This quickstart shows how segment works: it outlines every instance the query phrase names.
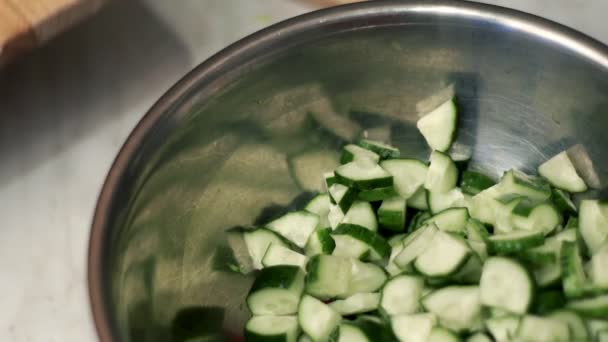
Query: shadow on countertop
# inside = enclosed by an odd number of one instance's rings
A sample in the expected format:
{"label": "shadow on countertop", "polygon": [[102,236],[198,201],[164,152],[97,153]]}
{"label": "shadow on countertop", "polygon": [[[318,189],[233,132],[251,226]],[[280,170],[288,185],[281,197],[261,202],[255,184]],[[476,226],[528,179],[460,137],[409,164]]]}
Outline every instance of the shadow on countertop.
{"label": "shadow on countertop", "polygon": [[[32,171],[49,159],[67,150],[77,142],[91,134],[96,128],[131,116],[129,123],[135,122],[145,113],[132,113],[133,108],[147,107],[191,67],[192,59],[186,47],[172,31],[142,1],[117,1],[111,3],[92,18],[51,41],[45,46],[6,66],[0,73],[0,157],[2,161],[0,168],[0,186],[9,183],[12,179]],[[132,127],[126,127],[112,137],[119,146]],[[69,164],[66,168],[77,167]]]}

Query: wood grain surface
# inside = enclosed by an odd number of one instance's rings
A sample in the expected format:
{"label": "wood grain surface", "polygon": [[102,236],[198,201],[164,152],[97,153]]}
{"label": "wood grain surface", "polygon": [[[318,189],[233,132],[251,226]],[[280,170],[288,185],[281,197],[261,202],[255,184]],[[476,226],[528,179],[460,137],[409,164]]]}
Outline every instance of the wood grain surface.
{"label": "wood grain surface", "polygon": [[43,43],[75,23],[95,12],[106,0],[0,0],[0,66],[22,52],[35,47]]}

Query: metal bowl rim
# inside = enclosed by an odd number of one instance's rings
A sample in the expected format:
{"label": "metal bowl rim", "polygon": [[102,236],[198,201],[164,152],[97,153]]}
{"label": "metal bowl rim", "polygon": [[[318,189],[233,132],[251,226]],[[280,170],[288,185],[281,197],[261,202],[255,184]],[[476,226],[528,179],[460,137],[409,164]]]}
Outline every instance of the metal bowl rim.
{"label": "metal bowl rim", "polygon": [[318,10],[288,19],[252,34],[230,45],[197,66],[184,76],[162,96],[141,119],[122,146],[107,175],[98,198],[92,223],[89,241],[87,269],[87,277],[92,316],[100,341],[118,341],[116,325],[112,318],[108,301],[109,292],[106,286],[106,253],[111,233],[108,226],[113,200],[127,168],[147,135],[163,116],[178,102],[188,96],[191,90],[220,76],[225,65],[243,58],[244,52],[259,50],[311,30],[321,24],[345,22],[370,15],[406,15],[410,13],[422,12],[440,15],[458,15],[495,22],[499,24],[509,26],[528,34],[552,41],[575,53],[579,56],[587,58],[608,70],[608,47],[596,40],[568,27],[534,15],[498,6],[453,0],[377,1],[356,3]]}

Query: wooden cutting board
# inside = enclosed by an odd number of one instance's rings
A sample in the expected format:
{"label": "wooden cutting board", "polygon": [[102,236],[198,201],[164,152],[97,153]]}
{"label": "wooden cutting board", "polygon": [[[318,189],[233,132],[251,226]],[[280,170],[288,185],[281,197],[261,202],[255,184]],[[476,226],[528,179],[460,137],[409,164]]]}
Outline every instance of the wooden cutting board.
{"label": "wooden cutting board", "polygon": [[98,10],[106,0],[0,0],[0,66],[24,51],[35,47],[45,42],[62,31]]}

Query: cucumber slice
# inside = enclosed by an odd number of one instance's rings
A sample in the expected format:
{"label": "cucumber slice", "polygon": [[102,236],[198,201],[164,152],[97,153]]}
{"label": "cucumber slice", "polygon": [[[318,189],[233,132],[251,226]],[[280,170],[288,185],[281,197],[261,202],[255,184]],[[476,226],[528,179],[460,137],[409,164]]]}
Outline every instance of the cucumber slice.
{"label": "cucumber slice", "polygon": [[388,316],[404,314],[412,314],[418,312],[420,307],[419,300],[421,298],[424,285],[424,280],[420,277],[409,275],[399,275],[387,281],[381,292],[380,309]]}
{"label": "cucumber slice", "polygon": [[570,336],[568,326],[557,320],[530,315],[525,315],[521,320],[517,334],[517,338],[523,341],[546,342],[566,342],[570,341]]}
{"label": "cucumber slice", "polygon": [[406,213],[407,204],[405,199],[401,197],[392,197],[383,201],[378,210],[378,220],[381,225],[386,228],[393,231],[404,231],[405,227]]}
{"label": "cucumber slice", "polygon": [[376,310],[378,308],[380,301],[380,293],[358,293],[341,300],[337,300],[329,304],[329,306],[341,315],[345,316],[363,313]]}
{"label": "cucumber slice", "polygon": [[608,294],[606,295],[601,295],[589,298],[575,300],[571,301],[567,304],[567,308],[568,308],[586,317],[591,318],[606,319],[608,316]]}
{"label": "cucumber slice", "polygon": [[398,245],[402,245],[403,241],[408,235],[407,233],[399,233],[401,234],[397,234],[390,237],[387,241],[391,247],[394,247]]}
{"label": "cucumber slice", "polygon": [[395,189],[400,196],[407,199],[413,196],[416,192],[425,182],[427,177],[428,167],[426,164],[419,160],[413,159],[393,159],[393,160],[380,161],[380,166],[393,176],[394,185]]}
{"label": "cucumber slice", "polygon": [[358,195],[357,191],[354,189],[341,184],[336,183],[330,186],[328,190],[331,202],[338,205],[338,206],[342,211],[343,213],[348,211],[356,199]]}
{"label": "cucumber slice", "polygon": [[418,129],[425,139],[427,143],[432,149],[445,152],[449,149],[456,135],[458,116],[458,110],[454,99],[445,102],[435,109],[422,117],[417,122],[417,127]]}
{"label": "cucumber slice", "polygon": [[488,176],[478,172],[466,170],[462,174],[462,179],[460,183],[460,187],[465,194],[473,195],[473,196],[495,185],[496,183],[493,179]]}
{"label": "cucumber slice", "polygon": [[561,270],[560,261],[555,262],[551,263],[538,267],[533,270],[533,274],[537,285],[542,288],[546,287],[550,287],[556,285],[560,283],[562,274]]}
{"label": "cucumber slice", "polygon": [[423,211],[418,211],[412,218],[408,227],[408,232],[413,232],[424,226],[424,222],[429,218],[432,216],[429,212]]}
{"label": "cucumber slice", "polygon": [[499,308],[515,313],[520,314],[526,313],[533,299],[533,282],[525,268],[517,262],[511,259],[503,257],[490,257],[486,261],[483,267],[480,282],[480,292],[482,305]]}
{"label": "cucumber slice", "polygon": [[494,200],[502,194],[502,185],[500,183],[483,191],[472,197],[470,209],[470,216],[484,223],[494,225],[496,221],[495,206],[496,201]]}
{"label": "cucumber slice", "polygon": [[378,155],[383,159],[396,158],[400,157],[400,151],[396,148],[392,146],[385,144],[381,142],[367,139],[363,139],[359,141],[359,145],[363,148],[373,152]]}
{"label": "cucumber slice", "polygon": [[524,230],[520,231],[515,231],[503,234],[490,236],[487,240],[488,246],[490,250],[496,253],[503,254],[515,253],[523,251],[530,248],[543,245],[544,239],[544,232],[540,230]]}
{"label": "cucumber slice", "polygon": [[307,260],[305,256],[281,245],[276,245],[271,243],[268,248],[262,260],[263,267],[269,267],[279,265],[292,265],[297,266],[301,268],[305,267]]}
{"label": "cucumber slice", "polygon": [[362,241],[352,237],[348,235],[333,235],[332,238],[335,244],[335,247],[332,253],[332,255],[338,256],[342,257],[353,258],[364,260],[369,258],[370,252],[369,245]]}
{"label": "cucumber slice", "polygon": [[261,228],[245,231],[244,230],[243,236],[247,249],[252,261],[253,267],[256,269],[263,269],[262,260],[270,244],[286,247],[289,247],[289,243],[282,237],[269,229]]}
{"label": "cucumber slice", "polygon": [[561,322],[562,325],[565,325],[569,328],[571,340],[580,341],[589,341],[589,334],[585,322],[579,315],[572,311],[568,310],[559,310],[550,314],[549,318],[556,321]]}
{"label": "cucumber slice", "polygon": [[427,199],[429,210],[433,213],[437,213],[450,208],[459,207],[465,207],[467,206],[464,195],[460,188],[453,188],[453,189],[443,193],[437,192],[433,192],[427,191]]}
{"label": "cucumber slice", "polygon": [[377,201],[381,201],[393,197],[398,196],[397,192],[393,186],[388,187],[376,188],[375,189],[367,190],[360,191],[358,195],[358,199],[362,201],[373,202]]}
{"label": "cucumber slice", "polygon": [[587,186],[583,180],[578,174],[570,159],[565,151],[563,151],[556,155],[539,166],[538,171],[539,174],[550,182],[553,186],[571,192],[583,192],[587,190]]}
{"label": "cucumber slice", "polygon": [[360,316],[359,318],[353,321],[343,321],[340,327],[340,334],[338,342],[389,342],[395,340],[390,332],[390,331],[381,320],[373,319],[376,317],[364,316]]}
{"label": "cucumber slice", "polygon": [[380,159],[380,156],[369,149],[363,148],[357,145],[351,144],[347,144],[343,149],[340,161],[341,164],[345,164],[351,162],[355,160],[359,160],[365,158],[369,159],[377,163]]}
{"label": "cucumber slice", "polygon": [[593,341],[599,340],[599,334],[603,331],[607,331],[608,329],[608,320],[587,319],[586,322],[585,321],[590,336]]}
{"label": "cucumber slice", "polygon": [[517,316],[508,314],[500,317],[495,317],[487,319],[484,322],[489,332],[493,337],[495,341],[501,342],[505,341],[511,341],[516,335],[519,329],[520,322],[520,318]]}
{"label": "cucumber slice", "polygon": [[551,201],[555,206],[560,213],[572,214],[576,215],[578,211],[575,205],[571,199],[569,194],[561,189],[553,188],[552,193]]}
{"label": "cucumber slice", "polygon": [[367,263],[351,258],[350,261],[350,273],[351,275],[348,286],[347,294],[339,296],[343,298],[359,293],[375,292],[381,288],[387,280],[387,276],[381,267],[371,263]]}
{"label": "cucumber slice", "polygon": [[282,342],[296,342],[298,331],[298,319],[294,316],[255,316],[250,318],[245,327],[245,340],[255,342],[273,341]]}
{"label": "cucumber slice", "polygon": [[332,254],[336,246],[336,244],[330,233],[331,233],[331,228],[322,228],[316,230],[310,237],[307,243],[305,250],[307,256],[313,256],[319,254]]}
{"label": "cucumber slice", "polygon": [[486,243],[484,242],[474,241],[470,240],[467,242],[472,251],[480,258],[482,262],[485,262],[488,256],[488,248]]}
{"label": "cucumber slice", "polygon": [[255,315],[287,315],[296,313],[297,309],[304,286],[304,273],[298,266],[280,265],[262,269],[254,282],[247,298],[247,304],[251,312]]}
{"label": "cucumber slice", "polygon": [[504,194],[517,194],[535,201],[546,201],[551,195],[551,190],[549,184],[541,178],[528,175],[518,170],[513,169],[506,172],[500,182]]}
{"label": "cucumber slice", "polygon": [[323,190],[323,184],[319,178],[320,172],[326,172],[335,169],[339,164],[338,155],[335,151],[326,149],[313,149],[294,156],[289,159],[289,167],[295,181],[300,188],[305,191],[313,191],[317,192]]}
{"label": "cucumber slice", "polygon": [[362,190],[368,190],[376,188],[387,187],[393,185],[393,178],[391,174],[386,171],[377,164],[370,160],[362,159],[345,164],[339,167],[335,170],[335,174],[338,181],[342,184]]}
{"label": "cucumber slice", "polygon": [[430,342],[458,342],[462,340],[455,334],[449,330],[438,326],[436,326],[432,328],[432,329],[427,341]]}
{"label": "cucumber slice", "polygon": [[464,233],[466,228],[469,217],[468,210],[465,208],[449,208],[437,213],[425,221],[423,224],[427,224],[434,223],[439,230],[447,232]]}
{"label": "cucumber slice", "polygon": [[412,208],[424,211],[429,210],[428,206],[427,191],[422,185],[407,201],[408,206]]}
{"label": "cucumber slice", "polygon": [[484,333],[475,333],[467,338],[466,341],[467,342],[492,342],[493,340]]}
{"label": "cucumber slice", "polygon": [[394,259],[395,264],[401,268],[405,268],[430,246],[438,230],[435,225],[429,225],[416,231],[408,236],[403,242],[404,248]]}
{"label": "cucumber slice", "polygon": [[341,320],[340,314],[330,307],[319,300],[311,296],[305,294],[302,298],[298,310],[298,321],[302,330],[315,341],[326,341],[338,327]]}
{"label": "cucumber slice", "polygon": [[481,242],[485,243],[490,235],[486,227],[479,221],[473,218],[469,218],[466,223],[465,229],[467,238],[471,241]]}
{"label": "cucumber slice", "polygon": [[347,295],[351,278],[351,264],[349,259],[330,255],[317,255],[311,257],[307,265],[306,288],[306,292],[318,298],[324,299]]}
{"label": "cucumber slice", "polygon": [[349,223],[358,225],[366,228],[374,232],[378,230],[378,221],[375,212],[370,203],[361,201],[355,201],[345,215],[341,223]]}
{"label": "cucumber slice", "polygon": [[542,230],[547,235],[553,231],[556,227],[562,223],[562,217],[555,207],[549,203],[535,203],[528,200],[521,200],[513,210],[512,221],[515,227],[526,230]]}
{"label": "cucumber slice", "polygon": [[594,287],[600,289],[604,289],[608,290],[608,242],[605,242],[601,248],[593,255],[590,261],[589,273],[591,281]]}
{"label": "cucumber slice", "polygon": [[428,246],[416,259],[414,263],[414,268],[422,274],[428,277],[444,277],[455,273],[463,266],[469,257],[471,252],[467,244],[462,240],[442,231],[436,231],[431,242]]}
{"label": "cucumber slice", "polygon": [[448,286],[435,291],[423,298],[421,302],[424,308],[429,312],[433,313],[438,319],[441,325],[455,331],[460,332],[471,331],[480,319],[481,310],[480,293],[478,286]]}
{"label": "cucumber slice", "polygon": [[325,194],[320,194],[316,196],[308,203],[304,209],[305,210],[319,216],[318,228],[326,228],[330,226],[327,216],[328,217],[330,205],[330,198],[328,194],[324,193]]}
{"label": "cucumber slice", "polygon": [[[395,275],[402,273],[405,269],[400,268],[395,262],[395,259],[397,255],[401,253],[401,252],[404,248],[403,241],[400,240],[398,244],[392,246],[391,249],[391,253],[389,257],[389,260],[385,269],[389,274],[394,276]],[[390,240],[389,243],[390,245]]]}
{"label": "cucumber slice", "polygon": [[[348,236],[365,244],[369,247],[370,255],[370,260],[379,260],[390,255],[390,246],[386,241],[386,240],[376,233],[364,227],[358,225],[347,223],[341,223],[332,233],[335,239],[340,235]],[[337,242],[336,249],[340,246]]]}
{"label": "cucumber slice", "polygon": [[433,151],[430,156],[430,165],[428,169],[427,176],[424,185],[425,188],[431,192],[444,193],[456,187],[458,176],[458,171],[456,166],[449,156],[439,151]]}
{"label": "cucumber slice", "polygon": [[451,276],[450,278],[454,283],[459,284],[478,284],[481,276],[481,272],[483,264],[481,259],[477,253],[472,253],[460,270]]}
{"label": "cucumber slice", "polygon": [[309,236],[313,233],[319,222],[319,216],[315,214],[305,211],[298,211],[289,213],[267,224],[266,226],[284,237],[300,248],[304,248],[308,240]]}
{"label": "cucumber slice", "polygon": [[[323,177],[326,187],[327,192],[331,186],[332,185],[337,183],[337,180],[335,176],[334,172],[327,172],[323,174]],[[331,202],[335,204],[336,203],[332,201],[334,200],[330,198]]]}
{"label": "cucumber slice", "polygon": [[338,205],[334,205],[330,204],[329,212],[327,218],[328,221],[332,230],[336,228],[342,221],[344,218],[344,214],[342,210]]}
{"label": "cucumber slice", "polygon": [[587,287],[587,278],[583,266],[583,262],[577,243],[573,242],[564,242],[561,247],[561,254],[560,258],[561,262],[562,278],[562,286],[566,297],[571,298],[581,297],[585,294]]}
{"label": "cucumber slice", "polygon": [[404,342],[427,342],[433,328],[438,323],[435,315],[428,313],[419,313],[421,314],[405,315],[396,315],[391,317],[391,323],[392,331],[399,341]]}
{"label": "cucumber slice", "polygon": [[580,202],[579,211],[579,230],[582,237],[585,242],[587,247],[592,254],[598,251],[604,242],[608,240],[608,205],[602,202],[595,200],[584,200]]}

